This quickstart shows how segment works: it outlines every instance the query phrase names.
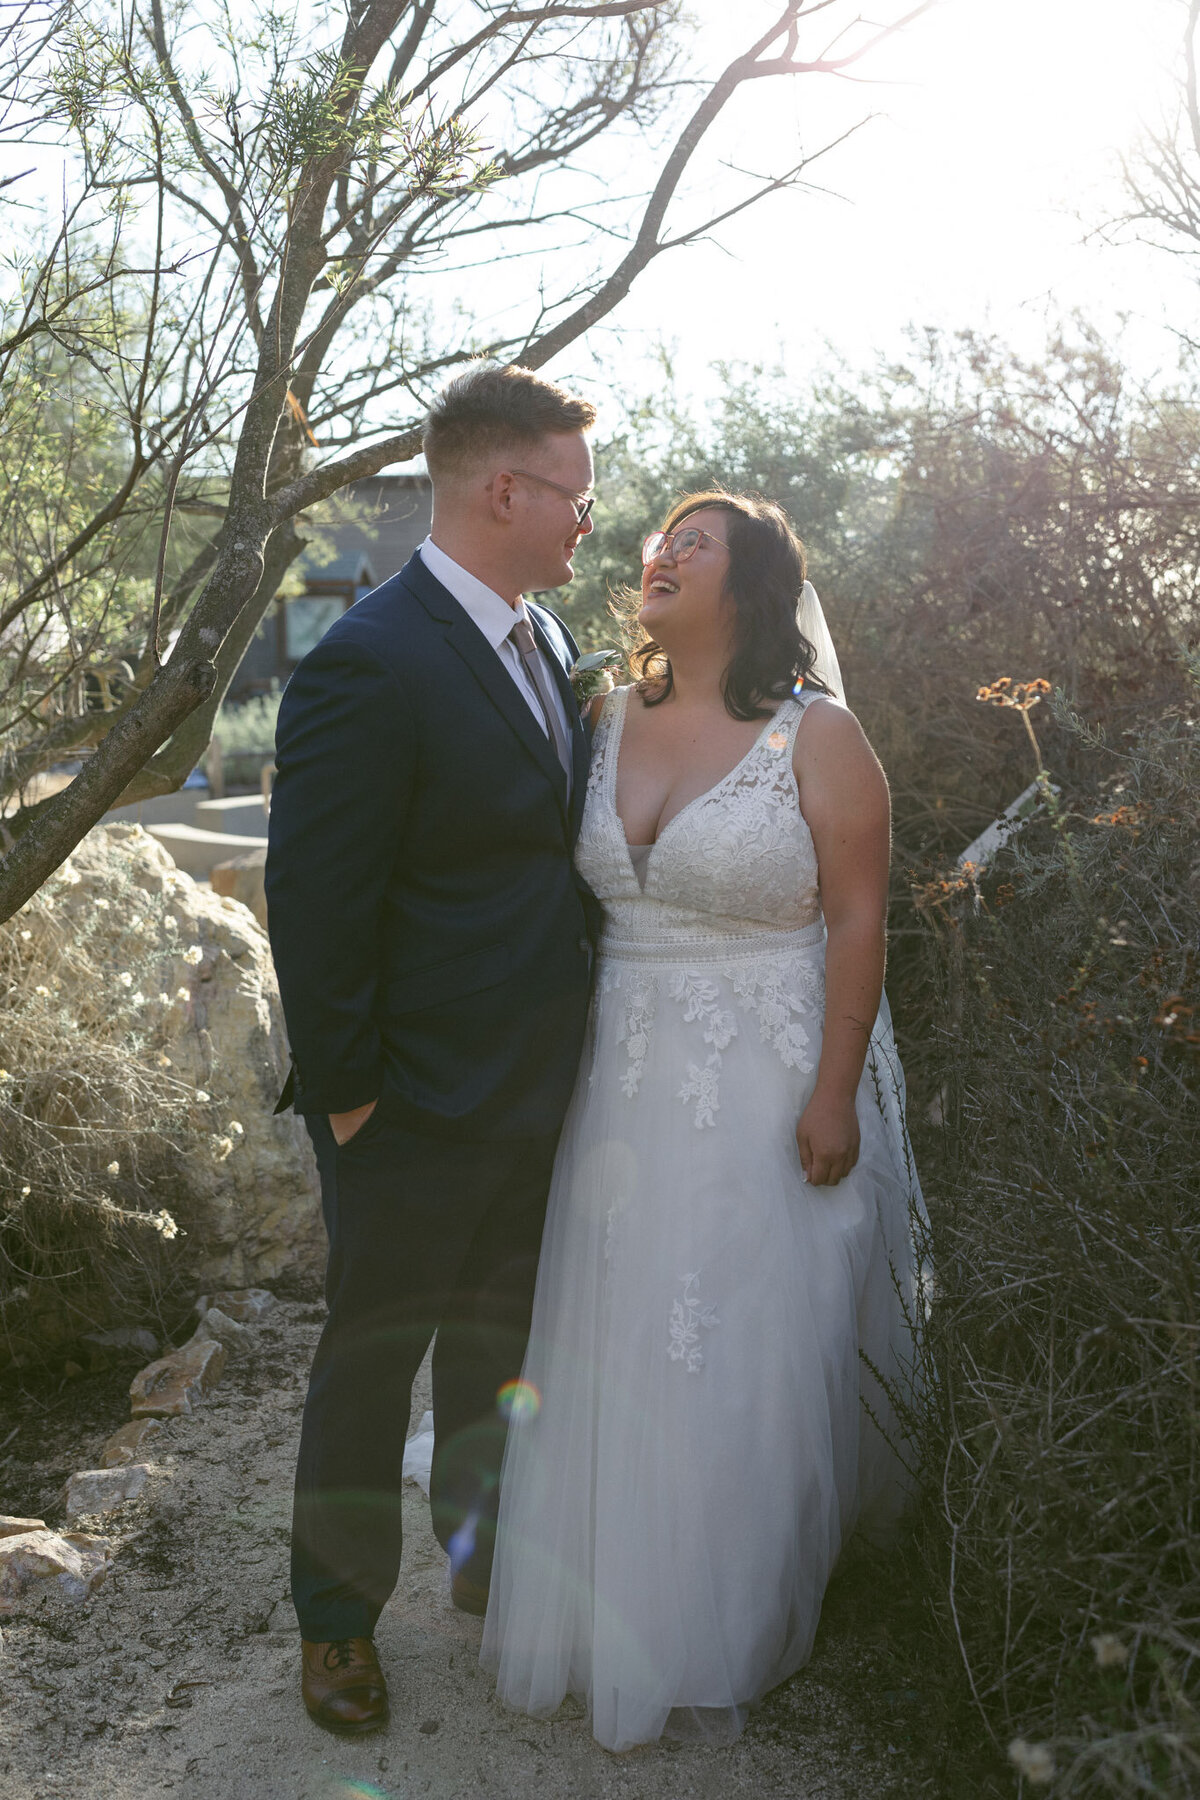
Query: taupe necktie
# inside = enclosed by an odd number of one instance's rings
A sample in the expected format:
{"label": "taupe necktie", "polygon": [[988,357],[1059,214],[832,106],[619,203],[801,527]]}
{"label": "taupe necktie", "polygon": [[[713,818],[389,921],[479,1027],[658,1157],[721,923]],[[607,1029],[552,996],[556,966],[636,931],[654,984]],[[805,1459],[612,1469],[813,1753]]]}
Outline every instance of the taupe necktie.
{"label": "taupe necktie", "polygon": [[559,709],[555,703],[543,661],[538,651],[532,628],[527,619],[517,619],[509,635],[516,647],[537,695],[550,740],[554,747],[566,776],[568,797],[571,789],[571,749],[565,733]]}

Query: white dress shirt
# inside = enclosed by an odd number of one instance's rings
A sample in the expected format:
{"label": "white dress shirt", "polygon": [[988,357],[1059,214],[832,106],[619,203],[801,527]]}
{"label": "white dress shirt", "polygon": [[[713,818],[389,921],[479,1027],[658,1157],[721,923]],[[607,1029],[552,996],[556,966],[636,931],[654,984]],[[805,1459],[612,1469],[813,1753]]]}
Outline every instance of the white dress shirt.
{"label": "white dress shirt", "polygon": [[[454,561],[427,536],[417,549],[421,559],[429,571],[464,609],[495,651],[545,735],[550,736],[537,693],[509,635],[518,620],[530,618],[521,598],[515,608],[475,576]],[[547,686],[564,728],[567,744],[571,743],[571,727],[555,678],[541,649],[537,647],[536,652],[546,670]]]}

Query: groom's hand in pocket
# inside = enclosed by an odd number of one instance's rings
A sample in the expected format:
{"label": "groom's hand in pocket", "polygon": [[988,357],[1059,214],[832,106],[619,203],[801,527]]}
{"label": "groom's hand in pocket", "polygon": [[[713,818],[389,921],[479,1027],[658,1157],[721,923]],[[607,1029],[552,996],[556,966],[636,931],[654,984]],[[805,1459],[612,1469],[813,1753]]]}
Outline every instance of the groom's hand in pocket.
{"label": "groom's hand in pocket", "polygon": [[346,1112],[328,1114],[329,1123],[336,1142],[340,1146],[348,1142],[367,1121],[375,1109],[378,1101],[372,1101],[365,1105]]}
{"label": "groom's hand in pocket", "polygon": [[848,1175],[859,1159],[860,1133],[854,1100],[828,1096],[815,1092],[796,1126],[796,1140],[805,1177],[810,1185],[835,1185]]}

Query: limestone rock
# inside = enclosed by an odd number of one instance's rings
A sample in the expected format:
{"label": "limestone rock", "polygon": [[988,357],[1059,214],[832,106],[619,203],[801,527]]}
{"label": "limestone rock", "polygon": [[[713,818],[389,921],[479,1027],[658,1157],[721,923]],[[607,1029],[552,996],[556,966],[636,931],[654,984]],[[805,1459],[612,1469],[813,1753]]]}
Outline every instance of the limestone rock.
{"label": "limestone rock", "polygon": [[163,1421],[157,1417],[147,1416],[132,1421],[119,1429],[106,1442],[100,1456],[100,1468],[106,1470],[118,1468],[141,1460],[148,1445],[163,1429]]}
{"label": "limestone rock", "polygon": [[47,1529],[44,1520],[7,1515],[0,1515],[0,1539],[14,1536],[33,1531],[43,1531]]}
{"label": "limestone rock", "polygon": [[86,1599],[105,1577],[112,1548],[105,1539],[79,1533],[58,1534],[43,1528],[0,1539],[0,1615],[16,1611],[27,1594],[40,1586],[53,1583],[70,1600]]}
{"label": "limestone rock", "polygon": [[214,1341],[223,1345],[231,1357],[239,1357],[248,1353],[254,1346],[254,1334],[249,1327],[229,1317],[219,1308],[214,1306],[208,1309],[203,1315],[191,1341]]}
{"label": "limestone rock", "polygon": [[193,1339],[180,1349],[146,1367],[135,1377],[130,1389],[132,1414],[135,1420],[150,1416],[162,1418],[190,1415],[203,1398],[219,1381],[224,1370],[227,1356],[224,1346],[216,1341]]}
{"label": "limestone rock", "polygon": [[107,1330],[84,1333],[80,1340],[93,1372],[106,1368],[130,1352],[135,1352],[144,1358],[157,1356],[159,1348],[158,1338],[147,1329],[123,1327]]}
{"label": "limestone rock", "polygon": [[275,1305],[275,1296],[263,1288],[221,1289],[210,1296],[203,1296],[196,1302],[196,1310],[202,1315],[211,1308],[217,1308],[229,1319],[245,1324],[256,1323]]}
{"label": "limestone rock", "polygon": [[246,906],[265,929],[267,924],[265,892],[265,878],[266,849],[264,845],[218,863],[211,870],[210,879],[214,892],[232,898]]}
{"label": "limestone rock", "polygon": [[122,1466],[75,1472],[69,1479],[63,1493],[63,1502],[68,1516],[73,1520],[82,1516],[102,1513],[140,1495],[146,1484],[150,1468],[144,1463],[130,1463]]}
{"label": "limestone rock", "polygon": [[71,854],[72,883],[56,891],[55,930],[68,936],[76,920],[92,939],[109,932],[114,972],[130,973],[128,920],[136,917],[137,964],[131,980],[140,1002],[135,1023],[169,1062],[170,1075],[191,1088],[210,1132],[207,1154],[188,1157],[169,1211],[187,1237],[179,1240],[198,1285],[238,1288],[297,1271],[318,1273],[325,1254],[315,1162],[303,1123],[294,1113],[272,1114],[288,1068],[288,1050],[267,934],[247,908],[202,886],[177,869],[164,849],[136,824],[118,823],[95,828]]}

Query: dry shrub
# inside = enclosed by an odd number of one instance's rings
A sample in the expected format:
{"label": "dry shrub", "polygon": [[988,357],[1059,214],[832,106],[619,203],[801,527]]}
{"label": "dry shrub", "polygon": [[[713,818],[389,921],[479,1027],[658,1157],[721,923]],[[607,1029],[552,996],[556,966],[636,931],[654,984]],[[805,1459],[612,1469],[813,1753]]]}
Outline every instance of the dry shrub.
{"label": "dry shrub", "polygon": [[94,894],[86,911],[73,906],[68,924],[60,900],[82,878],[69,862],[0,932],[0,1303],[0,1362],[60,1353],[81,1331],[118,1322],[167,1324],[181,1301],[185,1245],[171,1206],[185,1158],[210,1151],[213,1127],[209,1097],[178,1077],[164,1049],[170,1009],[186,1004],[175,985],[188,946],[165,958],[160,947],[168,911],[164,898],[133,885],[117,900]]}
{"label": "dry shrub", "polygon": [[937,939],[936,978],[941,988],[942,1131],[925,1135],[923,1169],[933,1202],[939,1288],[929,1345],[940,1376],[930,1423],[932,1500],[923,1535],[937,1625],[965,1668],[978,1711],[1029,1787],[1061,1795],[1191,1795],[1200,1790],[1200,1734],[1196,1690],[1200,1656],[1200,1387],[1197,1358],[1200,1323],[1200,1112],[1196,1100],[1200,1041],[1200,753],[1195,730],[1200,704],[1192,668],[1192,705],[1147,707],[1141,723],[1108,744],[1057,703],[1057,721],[1086,753],[1093,781],[1024,833],[978,884],[962,877],[931,885],[922,898]]}

